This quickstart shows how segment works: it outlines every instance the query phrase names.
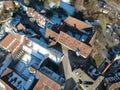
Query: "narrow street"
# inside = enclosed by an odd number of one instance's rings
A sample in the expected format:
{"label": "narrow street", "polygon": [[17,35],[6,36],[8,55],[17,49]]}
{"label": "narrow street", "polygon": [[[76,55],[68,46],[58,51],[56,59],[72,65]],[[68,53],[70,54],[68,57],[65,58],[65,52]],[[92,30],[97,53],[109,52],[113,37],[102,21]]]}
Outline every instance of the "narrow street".
{"label": "narrow street", "polygon": [[68,53],[68,49],[66,47],[62,46],[62,51],[64,55],[64,57],[62,61],[63,65],[64,72],[66,80],[64,90],[73,90],[74,86],[75,88],[76,83],[73,78],[72,73],[73,75],[72,71],[69,59]]}
{"label": "narrow street", "polygon": [[72,69],[71,68],[69,59],[68,54],[68,49],[66,47],[62,46],[62,51],[64,55],[63,60],[62,59],[63,67],[66,80],[67,79],[71,78],[72,74],[71,76],[72,72]]}

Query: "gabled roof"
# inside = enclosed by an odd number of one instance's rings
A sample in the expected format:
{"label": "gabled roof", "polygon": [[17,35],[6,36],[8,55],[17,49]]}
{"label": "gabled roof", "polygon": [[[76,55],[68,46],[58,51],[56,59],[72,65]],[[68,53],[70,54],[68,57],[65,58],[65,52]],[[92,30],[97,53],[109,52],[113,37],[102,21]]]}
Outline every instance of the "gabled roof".
{"label": "gabled roof", "polygon": [[13,90],[9,85],[2,80],[0,78],[0,90]]}
{"label": "gabled roof", "polygon": [[5,8],[11,8],[13,6],[13,2],[11,1],[6,1],[4,2],[3,3]]}
{"label": "gabled roof", "polygon": [[15,38],[12,34],[8,34],[0,43],[1,45],[7,48],[9,45]]}
{"label": "gabled roof", "polygon": [[28,8],[27,11],[27,15],[30,17],[32,17],[35,10],[32,8]]}
{"label": "gabled roof", "polygon": [[64,22],[73,27],[76,26],[77,29],[82,30],[88,28],[89,28],[93,27],[89,25],[84,22],[81,21],[75,18],[69,16],[67,19],[66,18]]}
{"label": "gabled roof", "polygon": [[90,45],[94,45],[93,44],[97,35],[97,33],[96,31],[89,42]]}
{"label": "gabled roof", "polygon": [[29,7],[27,10],[27,13],[28,17],[32,17],[40,27],[43,27],[41,28],[45,27],[46,19],[47,18],[45,18],[40,14],[32,8]]}
{"label": "gabled roof", "polygon": [[42,16],[36,11],[34,11],[34,16],[35,14],[34,18],[36,19],[40,19],[38,18],[44,17]]}
{"label": "gabled roof", "polygon": [[48,38],[49,37],[53,37],[55,41],[56,40],[57,40],[59,34],[55,32],[50,29],[47,28],[46,31],[46,35],[44,35]]}
{"label": "gabled roof", "polygon": [[[11,87],[5,82],[1,79],[0,80],[0,90],[13,90],[12,87]],[[1,76],[1,78],[11,73],[13,71],[9,68],[7,68]],[[2,84],[2,85],[1,86],[1,84]],[[3,89],[3,87],[4,87],[4,88]]]}
{"label": "gabled roof", "polygon": [[15,40],[12,45],[8,48],[8,50],[12,51],[18,46],[20,42],[17,40]]}
{"label": "gabled roof", "polygon": [[71,36],[70,36],[67,34],[61,31],[60,32],[59,34],[55,32],[50,29],[46,29],[46,36],[47,38],[51,37],[52,39],[51,40],[51,44],[50,42],[49,46],[52,46],[56,44],[57,42],[61,44],[66,46],[68,48],[76,52],[76,50],[80,50],[76,53],[79,53],[76,55],[80,55],[84,57],[85,58],[86,58],[90,55],[92,51],[92,47],[91,47],[84,43],[76,39]]}
{"label": "gabled roof", "polygon": [[61,31],[60,32],[58,40],[59,43],[64,45],[70,49],[74,51],[76,51],[78,48],[79,52],[78,51],[79,55],[84,56],[82,57],[87,58],[90,54],[92,51],[92,47],[91,47],[87,45],[82,42],[81,42],[74,38]]}
{"label": "gabled roof", "polygon": [[13,58],[18,55],[16,54],[20,54],[19,53],[22,49],[24,44],[25,46],[29,41],[29,39],[25,37],[24,36],[17,33],[15,34],[17,35],[8,34],[0,43],[0,45],[6,49],[7,50],[11,52],[12,52],[12,53]]}
{"label": "gabled roof", "polygon": [[[37,71],[36,75],[41,77],[40,78],[40,79],[37,83],[33,89],[34,90],[42,90],[44,87],[45,86],[49,87],[51,90],[60,90],[61,89],[59,84],[54,81],[43,74],[41,72]],[[35,71],[35,69],[31,67],[29,68],[33,70],[31,71]]]}
{"label": "gabled roof", "polygon": [[46,31],[46,36],[45,34],[46,38],[52,37],[54,39],[52,40],[51,41],[49,45],[49,47],[55,45],[57,43],[58,35],[60,35],[50,29],[47,28]]}

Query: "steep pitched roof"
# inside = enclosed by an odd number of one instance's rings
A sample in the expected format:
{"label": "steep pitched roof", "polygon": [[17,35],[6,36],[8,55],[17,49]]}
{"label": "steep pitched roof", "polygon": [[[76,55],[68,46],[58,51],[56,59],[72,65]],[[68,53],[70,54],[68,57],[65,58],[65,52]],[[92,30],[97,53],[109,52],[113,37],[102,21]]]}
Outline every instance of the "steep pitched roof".
{"label": "steep pitched roof", "polygon": [[16,35],[8,34],[0,43],[0,45],[9,51],[12,52],[12,55],[14,59],[19,53],[22,49],[24,44],[25,46],[29,41],[29,39],[25,37],[24,36],[17,33]]}
{"label": "steep pitched roof", "polygon": [[0,90],[13,90],[9,85],[2,80],[0,78]]}
{"label": "steep pitched roof", "polygon": [[45,35],[47,38],[52,37],[54,39],[52,40],[51,41],[49,45],[49,47],[55,45],[57,43],[58,35],[60,35],[50,29],[47,28],[46,31],[46,35]]}
{"label": "steep pitched roof", "polygon": [[90,45],[94,45],[93,44],[97,35],[97,33],[96,31],[89,42]]}
{"label": "steep pitched roof", "polygon": [[18,46],[20,42],[17,40],[15,40],[13,44],[8,48],[8,50],[12,51]]}
{"label": "steep pitched roof", "polygon": [[27,13],[28,17],[32,17],[33,19],[34,20],[35,20],[38,25],[43,28],[44,26],[45,28],[46,19],[47,18],[45,18],[40,14],[32,8],[29,7],[27,10]]}
{"label": "steep pitched roof", "polygon": [[[0,79],[0,90],[13,90],[12,87],[11,87],[5,82],[2,79]],[[0,76],[3,77],[9,74],[13,71],[10,68],[7,68],[4,73]],[[3,84],[4,85],[4,88],[2,88],[3,86],[1,84]],[[5,89],[4,88],[5,88]]]}
{"label": "steep pitched roof", "polygon": [[10,9],[13,5],[12,1],[5,1],[4,3],[3,1],[4,6],[6,9]]}
{"label": "steep pitched roof", "polygon": [[53,37],[55,41],[56,40],[57,40],[59,34],[55,32],[50,29],[47,28],[46,31],[46,35],[44,35],[48,38],[49,37]]}
{"label": "steep pitched roof", "polygon": [[78,51],[79,55],[84,56],[82,57],[87,58],[90,54],[92,52],[92,48],[89,46],[83,43],[72,37],[61,31],[59,35],[58,41],[59,43],[64,45],[74,51],[76,51],[78,48],[79,52]]}
{"label": "steep pitched roof", "polygon": [[71,26],[73,26],[74,27],[75,25],[77,29],[82,30],[87,28],[91,28],[91,26],[87,24],[86,23],[79,20],[75,18],[69,16],[64,22]]}
{"label": "steep pitched roof", "polygon": [[0,44],[6,48],[10,45],[9,44],[16,38],[11,34],[8,34],[0,43]]}
{"label": "steep pitched roof", "polygon": [[[37,83],[33,89],[34,90],[41,90],[46,86],[50,88],[52,90],[60,90],[60,85],[54,81],[43,74],[41,72],[37,71],[36,75],[41,77],[40,78],[40,79]],[[31,71],[35,71],[35,69],[31,67],[29,68],[33,70]]]}
{"label": "steep pitched roof", "polygon": [[35,10],[32,8],[28,8],[27,10],[27,14],[29,17],[33,17],[33,14]]}

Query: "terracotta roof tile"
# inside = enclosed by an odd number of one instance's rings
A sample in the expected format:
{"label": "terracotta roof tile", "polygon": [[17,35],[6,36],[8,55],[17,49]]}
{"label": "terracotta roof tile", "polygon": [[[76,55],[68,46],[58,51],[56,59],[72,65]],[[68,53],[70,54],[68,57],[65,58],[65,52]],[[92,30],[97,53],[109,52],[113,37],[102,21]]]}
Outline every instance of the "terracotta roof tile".
{"label": "terracotta roof tile", "polygon": [[22,30],[26,27],[22,26],[24,25],[20,23],[20,24],[17,25],[17,29],[20,30]]}
{"label": "terracotta roof tile", "polygon": [[69,25],[74,27],[76,24],[76,27],[77,29],[82,30],[86,28],[91,28],[91,26],[87,24],[86,23],[79,20],[75,18],[69,16],[65,21],[65,23],[69,24]]}
{"label": "terracotta roof tile", "polygon": [[92,52],[92,48],[89,46],[79,41],[72,37],[61,31],[59,35],[58,41],[59,43],[64,45],[74,51],[78,49],[79,49],[79,55],[84,56],[82,57],[87,58],[90,54]]}
{"label": "terracotta roof tile", "polygon": [[27,15],[30,17],[32,17],[35,10],[32,8],[28,8],[27,11]]}
{"label": "terracotta roof tile", "polygon": [[93,44],[97,35],[97,33],[96,31],[89,42],[90,45],[94,45]]}
{"label": "terracotta roof tile", "polygon": [[[4,89],[0,86],[0,90],[8,90],[13,90],[9,85],[2,80],[0,78],[0,83],[2,83],[5,87],[5,89]],[[2,89],[1,89],[1,88],[2,88]]]}
{"label": "terracotta roof tile", "polygon": [[52,40],[49,45],[49,47],[56,45],[57,42]]}
{"label": "terracotta roof tile", "polygon": [[8,49],[9,51],[13,51],[20,43],[20,41],[16,40],[15,41]]}
{"label": "terracotta roof tile", "polygon": [[23,48],[23,44],[20,44],[18,48],[17,46],[17,48],[13,53],[12,51],[12,56],[15,60],[17,56]]}
{"label": "terracotta roof tile", "polygon": [[58,35],[58,34],[50,29],[47,28],[46,31],[46,36],[45,34],[46,38],[52,37],[53,39],[52,41],[51,39],[51,44],[50,42],[49,47],[55,45],[57,43]]}
{"label": "terracotta roof tile", "polygon": [[55,39],[53,40],[57,40],[58,36],[58,34],[50,29],[47,28],[46,31],[46,35],[45,35],[47,38],[52,37]]}
{"label": "terracotta roof tile", "polygon": [[38,19],[42,17],[36,10],[34,13],[35,16],[33,17],[36,19]]}
{"label": "terracotta roof tile", "polygon": [[45,26],[46,18],[45,18],[32,8],[28,8],[27,13],[28,17],[32,17],[33,19],[34,20],[35,20],[38,25],[42,27],[44,27]]}
{"label": "terracotta roof tile", "polygon": [[18,33],[16,33],[15,36],[16,39],[20,41],[21,41],[22,35],[21,35]]}
{"label": "terracotta roof tile", "polygon": [[[43,86],[46,86],[50,87],[51,90],[60,90],[60,85],[54,81],[43,74],[41,72],[37,71],[36,75],[41,77],[40,78],[40,79],[37,83],[33,89],[34,90],[41,90],[45,87]],[[35,69],[31,67],[33,72],[34,69],[35,71]]]}
{"label": "terracotta roof tile", "polygon": [[19,52],[22,50],[23,46],[23,45],[27,45],[27,44],[29,41],[29,39],[24,36],[17,33],[16,34],[15,36],[11,34],[8,34],[0,43],[1,45],[11,52],[12,52],[13,59],[14,58],[19,54]]}
{"label": "terracotta roof tile", "polygon": [[12,1],[7,1],[3,2],[5,8],[8,10],[13,6]]}
{"label": "terracotta roof tile", "polygon": [[7,68],[1,76],[2,77],[12,72],[12,70],[13,69]]}
{"label": "terracotta roof tile", "polygon": [[0,44],[6,48],[8,47],[6,46],[10,46],[9,45],[15,38],[12,34],[8,34],[0,43]]}

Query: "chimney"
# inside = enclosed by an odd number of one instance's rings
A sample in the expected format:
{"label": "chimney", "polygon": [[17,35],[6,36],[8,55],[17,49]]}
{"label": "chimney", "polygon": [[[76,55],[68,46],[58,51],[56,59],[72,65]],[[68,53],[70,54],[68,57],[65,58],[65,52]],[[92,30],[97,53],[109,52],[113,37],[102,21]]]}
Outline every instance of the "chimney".
{"label": "chimney", "polygon": [[74,24],[74,28],[76,29],[76,24]]}

